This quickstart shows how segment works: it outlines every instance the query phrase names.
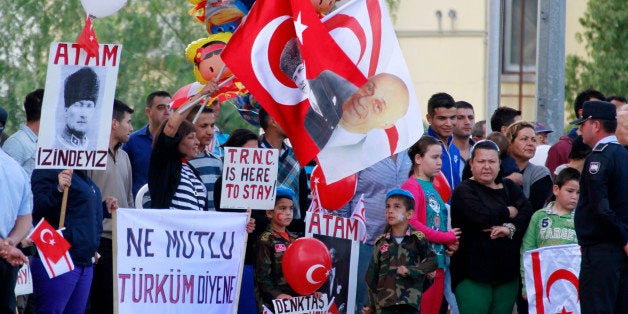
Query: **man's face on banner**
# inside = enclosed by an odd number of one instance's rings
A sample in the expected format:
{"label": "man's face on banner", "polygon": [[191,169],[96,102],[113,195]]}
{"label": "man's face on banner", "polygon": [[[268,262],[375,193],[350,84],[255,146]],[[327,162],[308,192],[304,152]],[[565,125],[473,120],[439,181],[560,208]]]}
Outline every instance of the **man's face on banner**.
{"label": "man's face on banner", "polygon": [[385,129],[394,125],[395,121],[402,117],[406,113],[408,105],[408,91],[404,82],[397,77],[390,74],[382,73],[372,77],[359,89],[344,102],[342,106],[342,114],[341,125],[350,132],[364,134],[373,129]]}
{"label": "man's face on banner", "polygon": [[302,63],[297,66],[297,67],[295,71],[292,76],[292,79],[300,90],[306,95],[310,95],[310,88],[308,83],[306,79],[305,65]]}
{"label": "man's face on banner", "polygon": [[95,103],[90,100],[81,100],[72,104],[65,109],[65,121],[68,129],[74,133],[81,135],[85,134],[88,129],[93,115],[95,110]]}

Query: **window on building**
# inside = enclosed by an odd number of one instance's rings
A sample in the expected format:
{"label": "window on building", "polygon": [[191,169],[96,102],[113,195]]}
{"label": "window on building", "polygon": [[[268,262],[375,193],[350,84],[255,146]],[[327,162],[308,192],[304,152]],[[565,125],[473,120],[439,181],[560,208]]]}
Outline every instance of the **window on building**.
{"label": "window on building", "polygon": [[[538,0],[505,0],[503,37],[504,41],[503,58],[503,73],[517,73],[520,69],[520,63],[523,63],[523,72],[535,72],[536,60],[537,34],[537,20]],[[523,35],[521,31],[522,23],[523,18]],[[524,55],[521,60],[521,53]],[[523,43],[523,51],[521,49]]]}

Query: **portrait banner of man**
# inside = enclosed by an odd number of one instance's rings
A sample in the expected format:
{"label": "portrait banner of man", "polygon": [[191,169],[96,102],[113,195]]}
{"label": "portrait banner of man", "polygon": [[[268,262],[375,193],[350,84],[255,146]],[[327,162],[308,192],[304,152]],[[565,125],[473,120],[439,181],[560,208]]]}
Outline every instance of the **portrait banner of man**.
{"label": "portrait banner of man", "polygon": [[112,111],[122,46],[113,44],[100,44],[98,57],[89,57],[85,51],[72,43],[55,43],[51,43],[45,90],[42,106],[41,122],[37,153],[36,168],[61,169],[106,169],[106,164]]}
{"label": "portrait banner of man", "polygon": [[330,215],[307,212],[306,217],[306,236],[315,238],[323,242],[328,249],[332,259],[332,267],[326,282],[317,290],[326,295],[330,305],[329,313],[354,313],[355,309],[355,292],[357,280],[357,273],[359,249],[358,222],[354,219],[344,218]]}
{"label": "portrait banner of man", "polygon": [[265,6],[265,0],[258,0],[244,23],[240,27],[221,56],[230,69],[241,79],[253,95],[280,125],[290,139],[300,163],[305,164],[316,157],[328,184],[342,179],[412,145],[423,132],[420,109],[412,82],[384,2],[379,0],[349,1],[321,20],[312,9],[309,1],[279,0]]}

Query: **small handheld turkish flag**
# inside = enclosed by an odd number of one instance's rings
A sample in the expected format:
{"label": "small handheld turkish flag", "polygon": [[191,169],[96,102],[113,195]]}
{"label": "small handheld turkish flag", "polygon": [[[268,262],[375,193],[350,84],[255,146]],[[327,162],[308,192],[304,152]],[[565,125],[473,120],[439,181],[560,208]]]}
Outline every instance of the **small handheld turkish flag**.
{"label": "small handheld turkish flag", "polygon": [[50,260],[54,263],[58,262],[66,253],[72,245],[59,233],[43,218],[42,218],[31,233],[29,237],[41,252]]}
{"label": "small handheld turkish flag", "polygon": [[89,57],[97,57],[99,53],[99,44],[89,15],[87,15],[85,25],[81,33],[77,39],[77,44],[86,51]]}

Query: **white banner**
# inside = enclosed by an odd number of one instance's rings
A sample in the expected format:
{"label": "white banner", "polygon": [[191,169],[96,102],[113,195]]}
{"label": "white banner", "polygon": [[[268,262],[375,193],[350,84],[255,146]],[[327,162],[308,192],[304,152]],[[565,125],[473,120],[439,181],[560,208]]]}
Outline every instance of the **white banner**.
{"label": "white banner", "polygon": [[273,305],[275,310],[274,314],[327,314],[328,304],[327,295],[323,294],[321,298],[317,299],[314,295],[304,296],[296,296],[289,299],[277,299],[273,300]]}
{"label": "white banner", "polygon": [[246,240],[247,213],[231,213],[178,210],[130,209],[118,209],[114,237],[116,258],[117,306],[120,313],[235,313],[237,309]]}
{"label": "white banner", "polygon": [[279,152],[275,149],[257,148],[249,148],[227,147],[224,153],[224,161],[222,179],[222,190],[220,208],[251,209],[259,209],[264,210],[274,208],[275,202]]}
{"label": "white banner", "polygon": [[33,283],[29,265],[25,264],[18,270],[17,281],[16,280],[15,294],[16,296],[30,294],[33,292]]}
{"label": "white banner", "polygon": [[50,47],[48,67],[42,108],[40,129],[45,131],[39,133],[36,168],[58,169],[62,168],[85,169],[105,169],[111,127],[112,111],[122,46],[113,44],[100,44],[98,57],[88,57],[86,52],[74,43],[63,43],[53,42]]}
{"label": "white banner", "polygon": [[579,291],[578,289],[579,285],[578,276],[580,270],[581,252],[579,245],[572,245],[550,246],[524,252],[523,260],[525,273],[526,292],[529,305],[529,313],[535,313],[539,314],[550,313],[580,313]]}
{"label": "white banner", "polygon": [[357,272],[359,252],[359,225],[357,219],[350,219],[328,214],[318,214],[307,211],[305,220],[306,226],[306,236],[316,238],[325,244],[329,250],[332,257],[332,269],[327,280],[318,291],[326,295],[329,302],[329,312],[336,313],[353,313],[355,310],[355,294],[357,282]]}

